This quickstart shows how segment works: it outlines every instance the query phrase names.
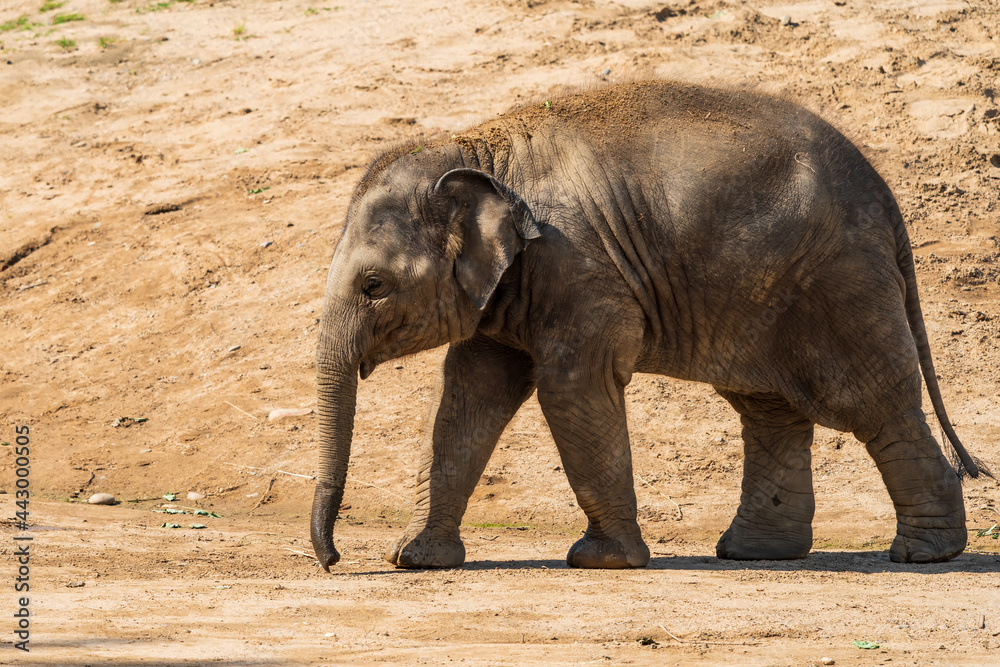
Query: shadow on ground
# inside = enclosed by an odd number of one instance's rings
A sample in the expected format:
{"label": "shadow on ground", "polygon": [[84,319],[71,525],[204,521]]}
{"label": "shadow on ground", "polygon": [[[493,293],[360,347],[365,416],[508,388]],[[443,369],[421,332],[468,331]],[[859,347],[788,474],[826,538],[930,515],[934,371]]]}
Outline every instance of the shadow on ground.
{"label": "shadow on ground", "polygon": [[[1000,573],[1000,553],[966,553],[948,562],[927,564],[907,564],[890,562],[887,551],[860,551],[856,552],[816,551],[803,559],[783,561],[738,561],[699,556],[653,557],[645,570],[723,571],[802,571],[917,574],[932,574],[956,572],[973,573]],[[465,563],[460,569],[469,571],[492,570],[507,570],[570,569],[562,559],[522,559],[509,561],[479,560]],[[381,575],[404,574],[415,570],[396,569],[343,573],[354,575]]]}

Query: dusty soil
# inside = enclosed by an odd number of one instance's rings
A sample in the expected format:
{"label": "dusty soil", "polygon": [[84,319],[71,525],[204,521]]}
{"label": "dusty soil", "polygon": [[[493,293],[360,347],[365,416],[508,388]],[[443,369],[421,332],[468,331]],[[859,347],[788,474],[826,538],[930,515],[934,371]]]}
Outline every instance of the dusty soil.
{"label": "dusty soil", "polygon": [[[710,0],[678,3],[512,0],[482,2],[270,0],[222,1],[71,0],[42,13],[42,1],[2,0],[0,9],[0,441],[15,443],[15,427],[30,426],[30,533],[4,523],[3,663],[52,665],[337,664],[685,664],[810,665],[827,656],[838,664],[1000,665],[1000,542],[976,533],[1000,521],[1000,486],[985,476],[965,483],[971,548],[952,563],[920,567],[891,564],[885,551],[896,529],[891,504],[865,449],[848,436],[820,430],[814,447],[817,502],[814,554],[800,562],[731,563],[714,559],[714,544],[737,506],[742,451],[735,414],[707,387],[642,375],[628,390],[640,519],[655,558],[645,571],[570,571],[562,558],[584,526],[537,405],[532,399],[509,427],[473,499],[465,523],[468,565],[453,571],[395,571],[380,556],[408,518],[416,452],[441,350],[386,364],[360,387],[355,449],[338,541],[345,560],[326,575],[309,555],[307,518],[316,469],[316,415],[270,422],[270,409],[314,407],[312,356],[327,267],[360,166],[393,140],[457,131],[517,103],[544,99],[560,89],[650,75],[710,82],[750,82],[794,96],[854,137],[892,185],[912,229],[926,319],[950,415],[970,451],[1000,469],[1000,247],[1000,113],[1000,6],[994,1],[816,0],[769,6]],[[14,535],[31,535],[31,652],[14,650]],[[3,516],[15,518],[15,446],[0,446]],[[94,492],[113,492],[123,503],[109,507],[81,504]],[[155,513],[166,507],[207,509],[221,517]],[[853,640],[878,641],[880,649],[858,649]]]}

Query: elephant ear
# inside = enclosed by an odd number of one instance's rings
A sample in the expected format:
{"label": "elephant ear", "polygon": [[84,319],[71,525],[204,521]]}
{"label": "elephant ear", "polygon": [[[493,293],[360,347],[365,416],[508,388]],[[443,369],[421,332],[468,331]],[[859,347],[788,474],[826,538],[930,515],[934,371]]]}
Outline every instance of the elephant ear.
{"label": "elephant ear", "polygon": [[528,207],[520,197],[489,174],[469,168],[451,170],[443,175],[434,186],[435,193],[448,197],[448,254],[455,259],[455,274],[459,283],[479,310],[486,307],[502,276],[528,241],[541,235],[538,225]]}

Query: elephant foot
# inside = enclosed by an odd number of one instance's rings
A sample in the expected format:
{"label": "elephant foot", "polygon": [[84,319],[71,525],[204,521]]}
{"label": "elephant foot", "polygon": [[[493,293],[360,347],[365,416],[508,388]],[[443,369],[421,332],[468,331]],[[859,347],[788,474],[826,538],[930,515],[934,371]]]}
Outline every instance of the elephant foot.
{"label": "elephant foot", "polygon": [[919,536],[911,535],[917,531],[909,530],[910,535],[897,534],[889,551],[890,561],[904,563],[932,563],[950,560],[963,552],[967,543],[967,531],[963,529],[943,529],[941,530],[921,530]]}
{"label": "elephant foot", "polygon": [[733,524],[722,536],[717,543],[716,552],[718,558],[737,560],[788,560],[805,558],[811,549],[812,537],[811,526],[807,525],[802,533],[791,535],[782,535],[771,532],[755,531]]}
{"label": "elephant foot", "polygon": [[384,554],[385,560],[399,568],[451,568],[461,566],[465,560],[465,548],[458,534],[445,536],[435,535],[428,527],[418,531],[407,530]]}
{"label": "elephant foot", "polygon": [[963,552],[968,539],[964,501],[960,480],[943,455],[928,426],[923,411],[915,408],[883,423],[877,436],[865,445],[876,463],[896,508],[897,534],[890,549],[890,559],[894,562],[925,563],[947,561]]}
{"label": "elephant foot", "polygon": [[567,554],[567,564],[572,567],[600,569],[619,569],[645,567],[648,563],[650,558],[650,553],[646,544],[639,538],[621,541],[617,539],[608,537],[600,538],[588,536],[584,536],[573,545]]}

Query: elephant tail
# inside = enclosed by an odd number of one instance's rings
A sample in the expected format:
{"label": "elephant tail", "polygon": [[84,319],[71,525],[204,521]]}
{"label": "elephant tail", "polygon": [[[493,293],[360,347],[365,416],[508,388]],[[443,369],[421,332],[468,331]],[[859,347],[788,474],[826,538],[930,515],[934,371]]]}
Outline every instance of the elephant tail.
{"label": "elephant tail", "polygon": [[[964,447],[957,435],[946,412],[935,370],[918,295],[913,255],[912,250],[902,217],[897,208],[894,216],[896,220],[897,256],[897,265],[903,277],[905,288],[905,309],[910,329],[916,345],[921,369],[934,410],[941,426],[957,456],[958,461],[952,461],[960,478],[967,472],[972,479],[978,477],[980,468]],[[985,474],[992,477],[988,470],[984,469]]]}

